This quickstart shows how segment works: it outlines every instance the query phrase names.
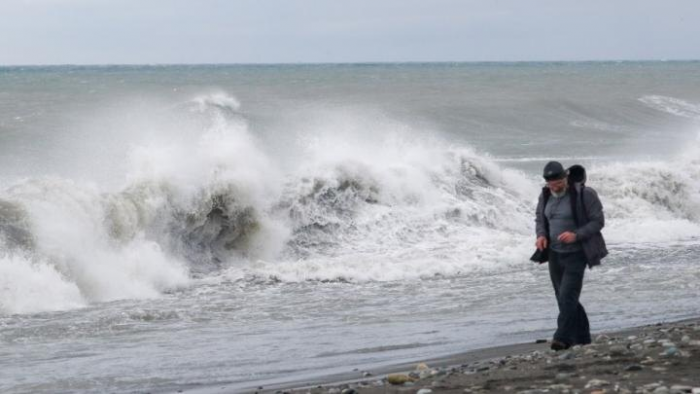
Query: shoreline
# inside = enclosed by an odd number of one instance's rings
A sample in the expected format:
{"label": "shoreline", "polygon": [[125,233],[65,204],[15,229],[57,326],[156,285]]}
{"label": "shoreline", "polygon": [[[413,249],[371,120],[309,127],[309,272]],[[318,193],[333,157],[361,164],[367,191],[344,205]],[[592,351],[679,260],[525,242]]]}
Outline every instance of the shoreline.
{"label": "shoreline", "polygon": [[290,380],[262,387],[232,388],[225,385],[191,390],[184,389],[180,392],[214,393],[241,392],[249,393],[372,394],[399,393],[490,393],[507,392],[526,394],[553,393],[700,393],[700,317],[656,323],[594,334],[594,344],[557,352],[549,350],[549,340],[545,344],[540,341],[477,349],[446,356],[426,359],[419,363],[400,363],[373,370],[368,377],[360,370],[344,373],[332,374],[313,379]]}

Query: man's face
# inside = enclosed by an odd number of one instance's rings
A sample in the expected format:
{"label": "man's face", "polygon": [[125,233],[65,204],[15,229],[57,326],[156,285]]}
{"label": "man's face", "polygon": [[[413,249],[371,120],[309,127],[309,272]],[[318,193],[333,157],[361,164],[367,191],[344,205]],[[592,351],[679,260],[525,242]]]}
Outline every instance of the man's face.
{"label": "man's face", "polygon": [[567,180],[566,178],[562,178],[560,179],[559,179],[547,181],[547,187],[554,193],[560,193],[564,191],[566,189],[567,185]]}

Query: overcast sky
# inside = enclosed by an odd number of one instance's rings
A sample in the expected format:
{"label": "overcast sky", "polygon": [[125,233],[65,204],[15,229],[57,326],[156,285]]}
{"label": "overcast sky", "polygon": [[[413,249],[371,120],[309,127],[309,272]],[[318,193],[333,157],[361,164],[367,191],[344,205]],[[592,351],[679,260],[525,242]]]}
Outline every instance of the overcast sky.
{"label": "overcast sky", "polygon": [[470,61],[700,59],[700,0],[301,0],[0,0],[0,64],[64,64],[241,63],[432,61]]}

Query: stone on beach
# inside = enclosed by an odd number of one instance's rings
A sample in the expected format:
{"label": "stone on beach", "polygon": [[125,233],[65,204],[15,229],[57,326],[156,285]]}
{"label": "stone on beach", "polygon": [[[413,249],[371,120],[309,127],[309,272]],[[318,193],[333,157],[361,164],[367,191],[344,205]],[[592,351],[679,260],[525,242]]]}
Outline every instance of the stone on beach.
{"label": "stone on beach", "polygon": [[608,335],[602,334],[600,335],[598,335],[595,340],[596,343],[606,343],[610,341],[611,339]]}
{"label": "stone on beach", "polygon": [[402,374],[390,374],[392,375],[388,375],[387,380],[390,384],[395,385],[402,385],[412,380],[409,376]]}
{"label": "stone on beach", "polygon": [[425,363],[418,363],[416,367],[416,371],[420,371],[429,370],[429,368],[427,364]]}
{"label": "stone on beach", "polygon": [[693,387],[684,385],[672,385],[670,389],[672,393],[676,393],[680,394],[685,393],[692,393],[693,389]]}
{"label": "stone on beach", "polygon": [[668,357],[670,357],[678,355],[679,353],[678,349],[674,346],[673,346],[666,348],[665,352],[662,354]]}
{"label": "stone on beach", "polygon": [[599,388],[611,385],[608,381],[599,379],[592,379],[586,384],[585,388]]}
{"label": "stone on beach", "polygon": [[628,353],[628,349],[624,346],[619,345],[615,345],[610,348],[610,355],[614,357],[618,357],[626,355]]}

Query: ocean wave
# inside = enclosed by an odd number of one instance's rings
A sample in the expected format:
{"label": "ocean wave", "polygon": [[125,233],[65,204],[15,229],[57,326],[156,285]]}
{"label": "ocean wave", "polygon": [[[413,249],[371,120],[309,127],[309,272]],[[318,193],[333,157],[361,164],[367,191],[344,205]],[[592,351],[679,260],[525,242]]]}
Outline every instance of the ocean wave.
{"label": "ocean wave", "polygon": [[27,250],[33,249],[34,245],[34,238],[29,227],[27,213],[20,204],[10,201],[0,199],[0,250],[18,249]]}
{"label": "ocean wave", "polygon": [[700,104],[693,103],[680,99],[672,97],[657,95],[648,95],[640,98],[638,100],[651,108],[674,115],[691,119],[700,119]]}
{"label": "ocean wave", "polygon": [[[189,279],[184,265],[178,258],[167,253],[155,242],[139,235],[117,246],[104,225],[103,198],[95,187],[61,179],[44,178],[23,181],[4,191],[2,199],[21,207],[26,214],[26,231],[30,232],[33,242],[31,250],[8,243],[1,252],[3,268],[13,280],[13,286],[0,287],[3,299],[8,300],[2,307],[4,313],[34,312],[45,310],[67,309],[89,303],[131,298],[156,297],[165,289],[186,284]],[[31,299],[20,300],[22,293]]]}
{"label": "ocean wave", "polygon": [[237,112],[241,106],[240,102],[235,97],[223,92],[217,92],[215,93],[207,94],[198,96],[191,100],[191,103],[195,104],[196,109],[202,112],[212,109],[219,110],[223,110],[229,112]]}
{"label": "ocean wave", "polygon": [[525,163],[538,162],[543,163],[543,165],[549,161],[572,162],[589,161],[606,160],[610,159],[608,157],[598,156],[578,156],[574,157],[568,156],[537,156],[533,157],[494,157],[493,161],[497,163]]}
{"label": "ocean wave", "polygon": [[632,242],[646,243],[651,242],[672,242],[700,238],[700,163],[695,159],[682,158],[669,162],[652,162],[618,163],[597,167],[590,174],[590,183],[596,186],[606,207],[606,233],[613,242],[627,243]]}
{"label": "ocean wave", "polygon": [[574,120],[569,123],[572,127],[587,129],[609,132],[614,133],[628,133],[634,131],[631,127],[623,125],[618,125],[610,124],[605,122],[593,120]]}
{"label": "ocean wave", "polygon": [[[438,276],[466,275],[486,270],[512,269],[526,263],[533,244],[534,208],[542,181],[497,164],[498,160],[465,146],[455,146],[395,121],[342,118],[342,128],[334,128],[335,121],[300,136],[299,159],[294,167],[284,167],[264,150],[232,97],[207,96],[191,102],[208,107],[202,114],[204,127],[193,141],[167,140],[134,147],[128,155],[126,184],[117,191],[104,191],[97,185],[61,178],[34,178],[20,181],[0,192],[0,268],[7,283],[0,283],[0,313],[24,313],[75,308],[97,302],[133,298],[158,297],[162,292],[190,284],[193,277],[224,276],[231,280],[334,281],[371,281],[416,280]],[[700,238],[700,166],[694,154],[671,161],[593,165],[589,170],[589,185],[598,191],[606,208],[607,224],[604,233],[611,244],[676,242]],[[545,161],[552,158],[522,158]]]}

